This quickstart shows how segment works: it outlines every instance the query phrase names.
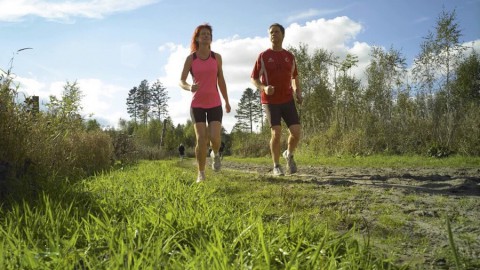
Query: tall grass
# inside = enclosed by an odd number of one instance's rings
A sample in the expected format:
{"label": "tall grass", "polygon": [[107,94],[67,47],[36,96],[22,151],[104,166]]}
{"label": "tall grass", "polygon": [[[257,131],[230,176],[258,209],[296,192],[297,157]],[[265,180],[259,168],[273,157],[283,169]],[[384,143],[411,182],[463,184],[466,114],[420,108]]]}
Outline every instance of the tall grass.
{"label": "tall grass", "polygon": [[[44,194],[38,202],[25,202],[2,208],[0,214],[0,269],[340,269],[397,269],[387,257],[373,250],[368,241],[360,240],[354,227],[341,233],[330,231],[325,225],[317,223],[301,211],[297,215],[294,204],[278,205],[277,198],[266,196],[260,200],[239,200],[234,196],[229,196],[224,181],[240,184],[250,179],[247,175],[214,174],[206,171],[210,180],[200,185],[192,183],[195,178],[193,164],[179,164],[171,162],[141,162],[139,166],[112,173],[99,175],[76,184],[61,194]],[[272,206],[281,210],[272,213]]]}

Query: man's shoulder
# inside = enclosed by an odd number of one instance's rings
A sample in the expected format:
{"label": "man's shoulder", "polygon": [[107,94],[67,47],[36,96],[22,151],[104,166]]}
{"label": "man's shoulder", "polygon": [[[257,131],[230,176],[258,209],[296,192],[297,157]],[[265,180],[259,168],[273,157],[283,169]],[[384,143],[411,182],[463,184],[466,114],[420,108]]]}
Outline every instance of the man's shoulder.
{"label": "man's shoulder", "polygon": [[295,57],[293,53],[291,51],[284,49],[283,52],[291,57]]}
{"label": "man's shoulder", "polygon": [[261,52],[260,51],[259,57],[263,57],[262,56],[270,54],[272,51],[271,49],[267,49],[265,50]]}

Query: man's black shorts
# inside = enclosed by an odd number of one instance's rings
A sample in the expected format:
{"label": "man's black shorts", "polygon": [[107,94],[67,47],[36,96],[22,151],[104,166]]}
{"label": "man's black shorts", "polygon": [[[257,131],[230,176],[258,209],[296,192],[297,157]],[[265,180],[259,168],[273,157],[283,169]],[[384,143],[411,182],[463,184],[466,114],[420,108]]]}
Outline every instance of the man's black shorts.
{"label": "man's black shorts", "polygon": [[281,125],[281,119],[283,119],[288,127],[295,124],[300,124],[298,113],[295,105],[295,101],[293,99],[287,103],[279,104],[262,104],[270,124],[270,127],[274,126]]}

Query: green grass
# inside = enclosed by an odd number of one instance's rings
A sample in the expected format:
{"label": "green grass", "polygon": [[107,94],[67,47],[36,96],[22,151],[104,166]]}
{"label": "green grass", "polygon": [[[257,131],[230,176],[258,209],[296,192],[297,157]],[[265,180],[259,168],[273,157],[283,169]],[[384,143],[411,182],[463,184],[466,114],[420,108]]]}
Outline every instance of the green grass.
{"label": "green grass", "polygon": [[[398,213],[397,205],[387,200],[393,191],[387,189],[381,197],[366,192],[361,186],[335,186],[296,182],[254,174],[229,171],[214,172],[208,169],[206,182],[199,184],[194,183],[196,176],[194,160],[188,159],[182,162],[174,161],[142,162],[137,166],[92,177],[53,194],[45,194],[34,200],[11,204],[0,209],[0,269],[387,269],[424,268],[430,264],[422,255],[428,251],[433,259],[443,256],[448,266],[465,265],[463,252],[455,241],[476,241],[473,234],[455,234],[456,222],[471,223],[470,217],[452,217],[451,226],[443,232],[450,245],[430,251],[431,242],[421,234],[405,213]],[[405,203],[411,204],[422,203],[422,197],[409,194]],[[438,199],[438,208],[442,209],[453,202],[448,198]],[[460,201],[463,207],[474,207],[477,203],[466,198]],[[469,265],[478,265],[472,258]],[[445,226],[445,218],[438,223]],[[428,219],[422,217],[414,222]],[[239,159],[248,162],[253,160]]]}

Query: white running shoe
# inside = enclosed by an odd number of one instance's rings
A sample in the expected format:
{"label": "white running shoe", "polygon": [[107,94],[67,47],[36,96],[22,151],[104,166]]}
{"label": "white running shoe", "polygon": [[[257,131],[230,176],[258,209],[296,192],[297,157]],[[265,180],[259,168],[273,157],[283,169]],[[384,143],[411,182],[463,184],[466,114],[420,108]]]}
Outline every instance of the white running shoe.
{"label": "white running shoe", "polygon": [[276,165],[278,166],[274,167],[272,172],[274,176],[284,176],[284,173],[281,167],[279,166],[281,165]]}
{"label": "white running shoe", "polygon": [[205,181],[206,177],[204,172],[199,172],[197,178],[196,183],[199,183]]}
{"label": "white running shoe", "polygon": [[220,171],[221,167],[221,161],[220,156],[219,154],[215,155],[213,151],[210,154],[210,156],[212,160],[212,169],[217,172]]}
{"label": "white running shoe", "polygon": [[287,162],[287,166],[289,174],[293,174],[297,172],[297,167],[293,157],[293,155],[288,155],[288,150],[285,150],[283,153],[283,157],[285,158]]}

